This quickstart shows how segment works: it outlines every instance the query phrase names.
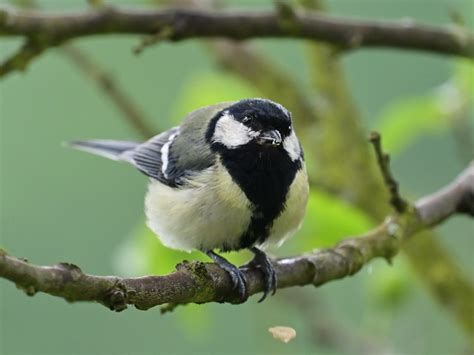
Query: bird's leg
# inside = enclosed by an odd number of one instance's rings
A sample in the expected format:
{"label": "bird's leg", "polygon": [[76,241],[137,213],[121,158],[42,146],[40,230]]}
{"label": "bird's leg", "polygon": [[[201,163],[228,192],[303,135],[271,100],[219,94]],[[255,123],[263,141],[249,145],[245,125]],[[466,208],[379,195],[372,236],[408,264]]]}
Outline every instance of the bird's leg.
{"label": "bird's leg", "polygon": [[256,266],[260,266],[263,273],[264,279],[264,288],[263,295],[258,302],[262,302],[267,296],[271,292],[272,295],[274,295],[276,291],[277,287],[277,280],[276,273],[273,267],[272,263],[270,259],[264,252],[254,246],[249,249],[254,253],[255,257],[245,266],[251,267]]}
{"label": "bird's leg", "polygon": [[246,295],[247,292],[246,287],[246,279],[244,273],[237,267],[231,263],[221,256],[210,250],[204,252],[216,263],[224,270],[230,275],[233,284],[233,288],[237,290],[239,295],[241,299],[245,300],[247,296]]}

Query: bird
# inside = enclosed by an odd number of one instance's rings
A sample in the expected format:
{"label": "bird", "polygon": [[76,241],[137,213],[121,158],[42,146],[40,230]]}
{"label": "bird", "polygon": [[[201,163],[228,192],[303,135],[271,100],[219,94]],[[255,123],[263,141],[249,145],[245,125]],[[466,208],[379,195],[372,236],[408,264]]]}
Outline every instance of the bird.
{"label": "bird", "polygon": [[253,253],[255,257],[246,265],[261,269],[264,283],[262,301],[270,294],[275,294],[278,281],[273,261],[265,251],[271,245],[279,246],[299,229],[304,218],[309,192],[303,149],[293,127],[291,113],[280,104],[267,99],[252,98],[215,104],[198,109],[188,114],[179,125],[161,133],[144,142],[108,140],[80,140],[69,142],[70,147],[118,161],[129,163],[149,178],[148,190],[145,197],[145,213],[148,226],[166,247],[187,251],[197,250],[203,252],[229,274],[235,292],[244,300],[247,296],[247,282],[244,271],[226,260],[221,253],[246,249]]}

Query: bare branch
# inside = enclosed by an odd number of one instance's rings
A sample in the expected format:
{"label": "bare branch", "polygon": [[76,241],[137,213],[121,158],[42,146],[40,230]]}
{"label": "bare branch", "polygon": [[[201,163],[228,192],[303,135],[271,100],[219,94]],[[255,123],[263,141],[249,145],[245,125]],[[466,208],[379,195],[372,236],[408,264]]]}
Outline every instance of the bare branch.
{"label": "bare branch", "polygon": [[386,185],[389,190],[390,194],[390,203],[398,213],[404,213],[408,205],[406,201],[400,196],[398,188],[398,183],[393,176],[390,169],[390,156],[382,150],[380,133],[375,132],[371,132],[369,139],[373,146],[377,159],[377,161]]}
{"label": "bare branch", "polygon": [[474,217],[474,161],[472,161],[467,169],[454,181],[444,188],[433,194],[423,198],[416,202],[415,207],[423,220],[428,221],[427,225],[435,225],[440,223],[455,213],[462,213]]}
{"label": "bare branch", "polygon": [[[227,273],[214,264],[206,264],[199,262],[184,262],[178,265],[176,272],[163,276],[150,276],[134,278],[122,278],[114,276],[96,276],[85,274],[75,265],[64,263],[49,267],[37,266],[8,255],[3,250],[0,254],[0,277],[10,280],[31,295],[37,292],[43,292],[63,298],[70,302],[81,301],[92,301],[101,303],[113,310],[120,311],[126,308],[129,303],[143,310],[159,305],[169,303],[175,304],[217,302],[241,303],[232,290],[232,283]],[[346,239],[332,249],[322,250],[291,258],[279,259],[275,263],[280,288],[295,286],[312,285],[319,286],[329,281],[346,277],[354,274],[373,258],[380,257],[391,259],[399,250],[403,241],[424,229],[432,227],[456,212],[465,212],[459,209],[459,201],[473,193],[473,163],[456,180],[445,189],[423,199],[416,203],[416,210],[408,209],[406,213],[389,216],[383,224],[371,231],[359,237]],[[262,275],[259,269],[245,269],[249,295],[261,292],[263,288]],[[439,218],[439,213],[432,213],[434,209],[441,210],[444,218]]]}
{"label": "bare branch", "polygon": [[417,50],[474,58],[474,34],[460,27],[439,27],[406,21],[396,22],[386,22],[333,17],[313,12],[294,12],[289,26],[287,16],[282,16],[281,11],[257,11],[186,9],[146,10],[137,10],[102,7],[86,11],[49,14],[32,11],[17,11],[7,8],[0,8],[0,35],[14,35],[30,37],[41,37],[44,41],[44,45],[48,46],[50,39],[63,40],[99,34],[121,33],[144,34],[153,35],[166,28],[172,29],[169,39],[175,41],[193,38],[223,37],[240,40],[254,38],[279,37],[303,38],[327,42],[348,49],[354,49],[362,47],[388,47]]}

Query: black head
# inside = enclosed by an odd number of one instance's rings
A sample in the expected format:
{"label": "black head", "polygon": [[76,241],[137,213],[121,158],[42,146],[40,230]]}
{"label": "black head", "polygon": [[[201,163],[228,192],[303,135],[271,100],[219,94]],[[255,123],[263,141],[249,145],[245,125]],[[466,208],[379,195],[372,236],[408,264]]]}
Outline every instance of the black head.
{"label": "black head", "polygon": [[[283,139],[287,137],[291,134],[292,128],[291,113],[281,105],[269,100],[261,99],[247,99],[239,102],[229,107],[227,111],[233,116],[236,121],[240,122],[253,131],[261,134],[255,138],[262,144],[268,144],[277,145],[282,143]],[[260,136],[267,136],[268,139]]]}
{"label": "black head", "polygon": [[211,121],[207,136],[208,140],[211,144],[219,145],[222,149],[235,149],[249,144],[257,147],[273,147],[281,149],[289,146],[292,139],[293,146],[289,148],[295,148],[296,138],[293,131],[291,116],[290,112],[280,104],[264,99],[245,99],[231,105],[217,114]]}

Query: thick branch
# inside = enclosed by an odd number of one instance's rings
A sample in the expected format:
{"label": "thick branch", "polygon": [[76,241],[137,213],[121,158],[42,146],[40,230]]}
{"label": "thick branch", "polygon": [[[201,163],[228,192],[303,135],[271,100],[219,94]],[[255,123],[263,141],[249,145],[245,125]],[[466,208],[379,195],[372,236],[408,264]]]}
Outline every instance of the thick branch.
{"label": "thick branch", "polygon": [[[114,310],[121,311],[131,304],[142,310],[166,303],[174,303],[239,302],[233,293],[231,281],[227,273],[214,264],[205,264],[198,262],[184,262],[178,265],[176,272],[163,276],[150,276],[135,278],[123,278],[112,276],[94,276],[85,274],[75,265],[63,263],[50,267],[37,266],[0,252],[0,277],[10,280],[31,295],[37,292],[43,292],[72,301],[96,301]],[[318,286],[330,281],[352,275],[372,259],[378,257],[389,259],[397,253],[403,241],[421,230],[434,226],[454,213],[462,213],[474,210],[473,201],[469,200],[469,209],[465,208],[466,199],[462,196],[470,196],[474,188],[473,184],[474,164],[471,164],[455,181],[446,188],[417,202],[415,210],[408,209],[405,214],[391,216],[380,226],[364,235],[354,238],[346,239],[334,248],[314,252],[300,256],[278,260],[275,264],[279,282],[278,287],[283,288],[294,286],[313,285]],[[261,271],[254,269],[246,269],[249,296],[262,291],[263,286]],[[443,219],[439,218],[439,213],[428,212],[434,209],[443,210]]]}
{"label": "thick branch", "polygon": [[333,17],[313,12],[295,12],[291,19],[276,11],[254,11],[186,9],[166,10],[136,10],[106,7],[82,12],[73,12],[54,14],[48,14],[31,11],[15,11],[9,8],[0,8],[0,35],[15,35],[40,38],[45,47],[51,41],[56,42],[84,36],[112,33],[155,34],[165,30],[169,33],[169,39],[176,41],[190,38],[221,37],[240,40],[253,38],[278,37],[304,38],[326,42],[350,49],[362,47],[390,47],[417,50],[470,57],[474,58],[474,35],[465,29],[454,27],[439,27],[406,21],[398,22],[386,22]]}

